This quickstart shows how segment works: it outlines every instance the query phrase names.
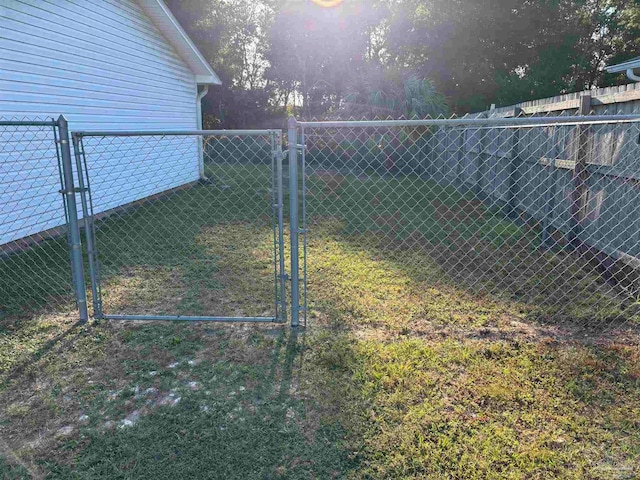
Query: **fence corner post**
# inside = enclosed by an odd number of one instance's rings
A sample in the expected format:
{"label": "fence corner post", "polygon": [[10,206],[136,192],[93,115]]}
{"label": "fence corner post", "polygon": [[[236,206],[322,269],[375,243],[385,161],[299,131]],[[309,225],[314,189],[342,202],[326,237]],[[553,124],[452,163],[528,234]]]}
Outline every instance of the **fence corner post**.
{"label": "fence corner post", "polygon": [[297,121],[293,116],[288,119],[288,144],[289,168],[290,219],[291,266],[291,327],[298,327],[300,307],[299,298],[299,245],[298,190],[297,140]]}
{"label": "fence corner post", "polygon": [[81,323],[85,323],[88,319],[88,313],[83,266],[82,249],[76,201],[76,190],[74,184],[74,175],[70,148],[68,122],[64,116],[61,114],[57,121],[59,130],[61,160],[64,185],[61,193],[66,196],[66,200],[69,235],[70,251],[72,274],[76,302],[79,312]]}

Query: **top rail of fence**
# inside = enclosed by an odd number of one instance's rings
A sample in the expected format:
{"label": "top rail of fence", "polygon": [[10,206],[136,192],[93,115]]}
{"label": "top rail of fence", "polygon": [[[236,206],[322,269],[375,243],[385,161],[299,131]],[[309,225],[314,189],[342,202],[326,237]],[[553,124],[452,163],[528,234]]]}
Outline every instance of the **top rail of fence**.
{"label": "top rail of fence", "polygon": [[429,119],[419,120],[375,120],[369,121],[365,120],[343,121],[296,121],[297,125],[308,128],[336,128],[347,127],[354,128],[387,127],[456,126],[466,126],[478,127],[489,126],[494,127],[498,126],[507,128],[534,127],[557,125],[603,124],[640,122],[640,115],[615,115],[581,116],[532,117],[482,118]]}
{"label": "top rail of fence", "polygon": [[257,130],[156,130],[134,131],[74,131],[73,135],[88,137],[105,137],[110,136],[114,137],[141,136],[194,136],[198,135],[203,136],[234,136],[238,135],[247,136],[258,136],[276,134],[280,134],[282,130],[274,129],[259,129]]}
{"label": "top rail of fence", "polygon": [[27,126],[37,127],[58,126],[58,121],[53,119],[48,121],[36,120],[0,120],[0,127],[7,126],[22,126],[29,127]]}

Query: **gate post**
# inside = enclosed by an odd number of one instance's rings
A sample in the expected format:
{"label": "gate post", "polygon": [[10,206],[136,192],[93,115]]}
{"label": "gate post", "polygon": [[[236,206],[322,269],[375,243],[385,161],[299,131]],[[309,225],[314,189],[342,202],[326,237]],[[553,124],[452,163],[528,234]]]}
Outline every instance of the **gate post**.
{"label": "gate post", "polygon": [[280,297],[280,309],[282,317],[282,322],[286,321],[286,283],[287,277],[285,265],[284,230],[284,196],[283,173],[283,160],[282,137],[282,131],[278,130],[275,135],[276,167],[276,177],[277,197],[276,199],[278,207],[277,213],[278,229],[278,249],[279,271]]}
{"label": "gate post", "polygon": [[[87,249],[87,255],[92,295],[93,311],[93,316],[95,320],[103,317],[102,306],[96,262],[95,243],[94,244],[93,209],[89,209],[89,205],[87,199],[87,192],[89,192],[89,181],[88,172],[83,167],[82,160],[85,156],[83,141],[77,133],[73,133],[72,138],[80,196]],[[84,175],[87,174],[87,184],[84,183]]]}
{"label": "gate post", "polygon": [[291,327],[298,327],[300,306],[299,301],[299,246],[298,189],[297,141],[297,123],[295,117],[291,116],[288,121],[288,144],[289,168],[290,219],[291,266]]}
{"label": "gate post", "polygon": [[76,303],[79,310],[81,324],[88,320],[88,314],[83,265],[81,240],[77,214],[76,195],[76,191],[74,185],[74,176],[70,149],[68,123],[65,117],[62,114],[57,120],[59,131],[61,158],[64,185],[61,193],[66,196],[67,213],[69,234],[69,241],[73,280],[75,292]]}

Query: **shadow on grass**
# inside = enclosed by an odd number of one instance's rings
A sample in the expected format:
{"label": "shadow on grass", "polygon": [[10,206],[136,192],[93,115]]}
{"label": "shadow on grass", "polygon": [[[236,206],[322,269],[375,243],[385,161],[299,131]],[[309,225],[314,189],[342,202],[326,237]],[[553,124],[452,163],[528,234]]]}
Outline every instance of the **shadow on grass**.
{"label": "shadow on grass", "polygon": [[0,257],[0,321],[10,320],[18,318],[27,318],[42,313],[44,306],[48,312],[60,310],[67,310],[73,301],[73,290],[71,278],[70,261],[66,237],[61,237],[47,240],[24,251]]}
{"label": "shadow on grass", "polygon": [[[457,318],[462,314],[478,317],[470,321],[488,326],[487,315],[495,315],[506,321],[529,320],[553,329],[557,326],[597,336],[610,329],[638,323],[638,309],[576,257],[540,250],[535,232],[505,219],[471,196],[412,177],[394,178],[323,176],[318,174],[309,177],[308,207],[313,245],[309,252],[311,276],[315,274],[314,256],[326,242],[343,244],[407,275],[433,299],[443,293],[451,300],[449,305],[435,299],[435,308],[416,315]],[[270,171],[261,165],[208,166],[211,174],[225,182],[198,185],[121,211],[97,223],[97,243],[103,279],[104,306],[106,313],[258,316],[273,315],[273,254],[270,227]],[[58,304],[71,302],[66,246],[60,237],[0,262],[0,288],[8,293],[1,308],[11,318],[35,316],[30,306],[56,308]],[[476,303],[477,311],[458,307],[455,295]]]}
{"label": "shadow on grass", "polygon": [[10,382],[20,377],[29,377],[33,378],[38,373],[32,368],[36,365],[45,357],[63,349],[72,346],[75,340],[85,333],[78,321],[52,337],[48,338],[35,346],[35,348],[27,352],[21,354],[18,350],[14,351],[14,356],[11,362],[3,366],[6,367],[0,376],[0,391],[7,387]]}
{"label": "shadow on grass", "polygon": [[[210,352],[205,334],[203,349],[196,352],[197,362],[188,363],[184,357],[175,359],[179,365],[162,369],[153,377],[138,374],[135,383],[120,389],[111,409],[125,416],[134,409],[145,413],[130,427],[106,429],[99,423],[80,428],[78,436],[63,442],[41,460],[50,478],[204,478],[247,479],[280,478],[337,478],[352,467],[352,463],[341,444],[343,433],[337,424],[321,423],[311,431],[305,421],[308,406],[299,396],[295,373],[301,361],[301,335],[276,328],[268,334],[256,329],[223,327],[210,330],[218,350]],[[148,391],[149,387],[172,392],[179,401],[171,405],[146,403],[128,391]],[[105,405],[97,404],[87,413],[92,417],[104,411]]]}

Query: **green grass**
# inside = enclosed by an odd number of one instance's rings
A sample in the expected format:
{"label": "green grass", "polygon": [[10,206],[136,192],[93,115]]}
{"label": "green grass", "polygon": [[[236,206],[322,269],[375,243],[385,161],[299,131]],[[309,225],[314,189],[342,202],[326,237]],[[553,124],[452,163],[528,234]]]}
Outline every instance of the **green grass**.
{"label": "green grass", "polygon": [[16,466],[8,464],[4,459],[0,458],[0,475],[3,479],[10,480],[21,480],[31,478],[27,469],[21,466]]}
{"label": "green grass", "polygon": [[[7,300],[0,338],[0,439],[0,474],[8,478],[495,478],[635,478],[640,466],[640,355],[635,333],[598,330],[613,319],[634,323],[637,314],[567,258],[535,249],[535,232],[510,222],[464,195],[412,178],[335,178],[311,176],[308,208],[310,215],[309,269],[311,309],[308,329],[296,336],[285,326],[106,322],[76,326],[70,298],[54,288],[56,302],[47,295],[47,278],[38,283],[39,298],[26,294]],[[272,305],[271,235],[264,167],[250,166],[235,172],[218,170],[228,188],[201,185],[104,221],[97,232],[103,265],[105,310],[115,313],[265,313]],[[36,279],[16,275],[41,252],[65,252],[53,242],[12,260],[12,292],[23,292]],[[414,203],[403,204],[399,191],[406,191]],[[121,428],[124,420],[138,416],[134,425]],[[576,335],[589,325],[587,341]],[[265,203],[266,210],[256,213],[257,202]],[[64,263],[45,264],[53,271]]]}
{"label": "green grass", "polygon": [[638,403],[637,351],[575,346],[560,346],[534,342],[438,341],[403,339],[386,342],[375,340],[358,341],[343,338],[327,340],[332,346],[324,350],[318,349],[319,377],[340,375],[344,381],[334,385],[336,400],[343,399],[345,410],[341,415],[360,451],[361,464],[355,478],[610,478],[611,472],[618,468],[615,478],[635,478],[640,454],[637,417]]}
{"label": "green grass", "polygon": [[[181,401],[175,406],[160,406],[143,416],[135,427],[115,428],[105,433],[92,424],[80,430],[77,437],[61,443],[58,448],[74,450],[81,444],[87,444],[73,466],[46,462],[51,478],[233,478],[329,478],[350,464],[340,446],[340,432],[337,426],[323,425],[315,431],[310,441],[306,438],[297,422],[305,414],[304,403],[288,395],[282,383],[262,381],[275,376],[274,367],[288,363],[284,357],[296,353],[286,351],[285,336],[280,334],[276,341],[269,344],[273,357],[263,364],[248,364],[226,360],[224,351],[230,347],[222,342],[218,361],[203,361],[192,367],[184,363],[173,369],[160,369],[160,376],[138,378],[122,389],[125,393],[112,402],[111,408],[115,416],[122,416],[133,407],[126,402],[136,402],[134,391],[150,388],[173,390]],[[102,414],[97,406],[89,410],[89,416],[100,418]],[[146,403],[138,399],[136,407],[144,411]],[[187,385],[197,381],[197,391]],[[285,378],[292,372],[281,372]]]}

